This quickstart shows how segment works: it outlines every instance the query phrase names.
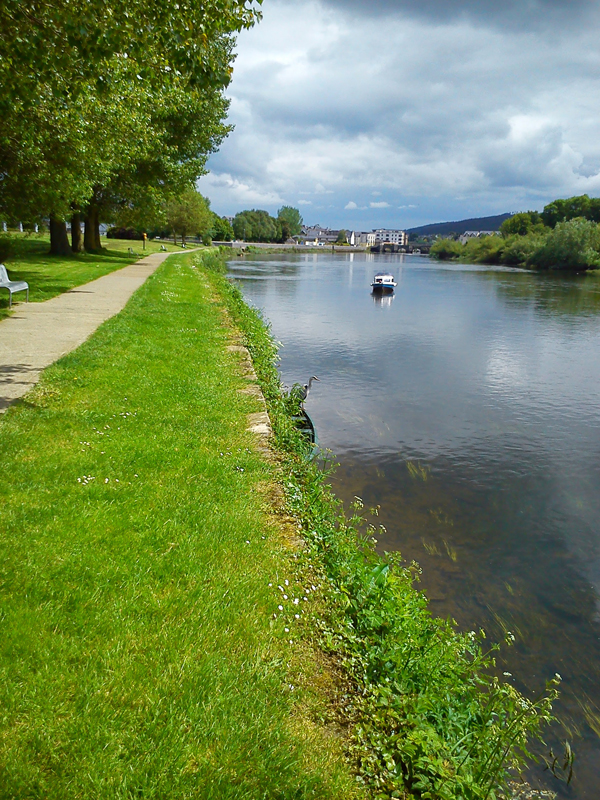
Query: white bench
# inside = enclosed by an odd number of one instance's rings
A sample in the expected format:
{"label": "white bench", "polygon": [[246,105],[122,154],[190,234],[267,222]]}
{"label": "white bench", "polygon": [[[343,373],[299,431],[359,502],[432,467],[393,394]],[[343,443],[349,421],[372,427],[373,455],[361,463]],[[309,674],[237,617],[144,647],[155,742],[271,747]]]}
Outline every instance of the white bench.
{"label": "white bench", "polygon": [[27,282],[23,281],[10,281],[5,265],[0,264],[0,288],[6,288],[9,292],[9,308],[12,307],[12,293],[25,290],[27,292],[26,297],[26,302],[28,302],[29,287]]}

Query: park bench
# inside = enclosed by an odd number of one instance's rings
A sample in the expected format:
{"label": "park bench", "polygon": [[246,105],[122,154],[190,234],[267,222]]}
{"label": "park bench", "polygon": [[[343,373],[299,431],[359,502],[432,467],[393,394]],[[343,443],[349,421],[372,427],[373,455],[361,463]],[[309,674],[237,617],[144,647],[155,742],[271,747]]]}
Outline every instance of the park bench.
{"label": "park bench", "polygon": [[9,307],[12,307],[12,294],[15,292],[26,290],[27,293],[26,298],[26,302],[28,302],[29,287],[27,282],[23,281],[10,281],[5,265],[0,264],[0,288],[6,288],[9,292]]}

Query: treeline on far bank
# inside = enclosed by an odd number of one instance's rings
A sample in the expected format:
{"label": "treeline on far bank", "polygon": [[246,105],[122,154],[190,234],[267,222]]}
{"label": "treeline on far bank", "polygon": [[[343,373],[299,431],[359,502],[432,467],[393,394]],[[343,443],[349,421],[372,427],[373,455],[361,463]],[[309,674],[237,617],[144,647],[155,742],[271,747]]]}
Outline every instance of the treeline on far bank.
{"label": "treeline on far bank", "polygon": [[517,213],[502,223],[499,234],[472,238],[464,243],[450,239],[439,239],[431,248],[432,257],[442,260],[457,260],[485,264],[496,264],[543,269],[572,270],[579,271],[600,268],[600,199],[583,195],[566,199],[558,199],[545,206],[542,212],[532,211]]}
{"label": "treeline on far bank", "polygon": [[[267,211],[254,209],[238,212],[230,224],[229,218],[219,216],[210,209],[210,201],[191,187],[183,192],[180,198],[175,198],[165,205],[161,215],[156,215],[152,225],[144,229],[152,239],[157,236],[164,238],[179,235],[184,243],[188,236],[196,236],[209,245],[213,240],[226,242],[234,239],[252,242],[282,243],[302,232],[303,219],[298,209],[290,206],[282,206],[278,211],[276,217],[272,217]],[[116,225],[108,231],[109,238],[143,238],[143,230]]]}

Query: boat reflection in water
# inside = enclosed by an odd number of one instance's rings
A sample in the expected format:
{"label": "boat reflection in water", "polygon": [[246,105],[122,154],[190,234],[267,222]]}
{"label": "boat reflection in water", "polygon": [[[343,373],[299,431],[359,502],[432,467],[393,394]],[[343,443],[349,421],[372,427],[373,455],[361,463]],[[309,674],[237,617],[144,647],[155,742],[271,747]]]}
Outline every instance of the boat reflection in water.
{"label": "boat reflection in water", "polygon": [[378,306],[385,307],[390,307],[394,299],[395,295],[394,293],[386,293],[384,294],[379,291],[373,291],[371,294],[374,303]]}

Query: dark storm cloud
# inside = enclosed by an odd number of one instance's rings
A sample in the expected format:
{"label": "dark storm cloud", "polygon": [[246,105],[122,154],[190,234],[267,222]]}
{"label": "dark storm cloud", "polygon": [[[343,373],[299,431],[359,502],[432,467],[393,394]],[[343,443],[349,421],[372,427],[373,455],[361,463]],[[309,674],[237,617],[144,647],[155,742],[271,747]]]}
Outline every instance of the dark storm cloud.
{"label": "dark storm cloud", "polygon": [[373,0],[369,3],[362,0],[325,0],[327,5],[358,16],[375,16],[389,18],[402,15],[434,22],[446,23],[465,19],[477,25],[496,25],[515,30],[548,28],[558,26],[572,27],[579,24],[586,15],[597,8],[597,3],[591,0],[509,0],[503,2],[496,0],[411,0]]}

